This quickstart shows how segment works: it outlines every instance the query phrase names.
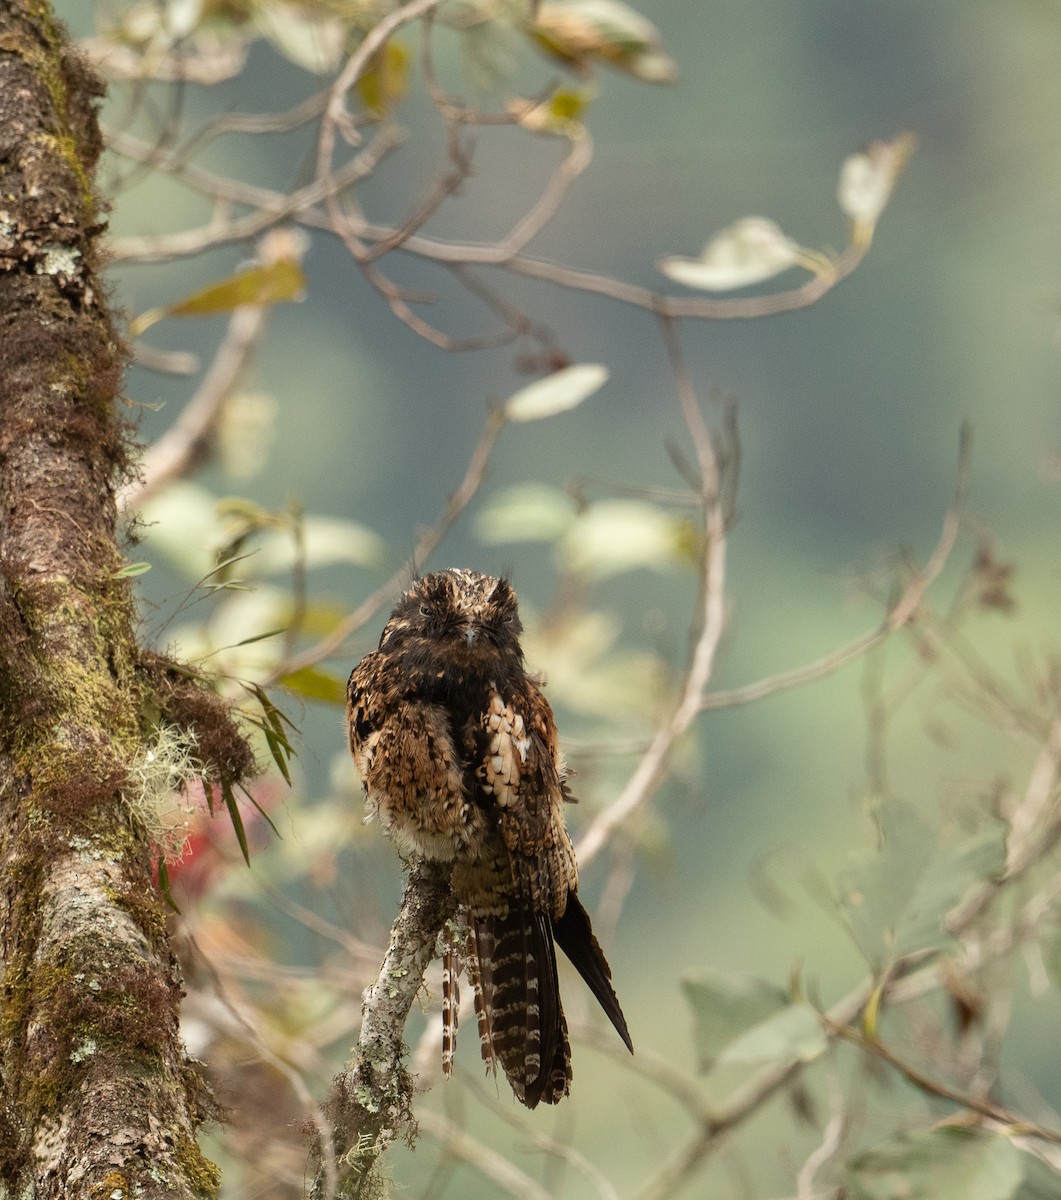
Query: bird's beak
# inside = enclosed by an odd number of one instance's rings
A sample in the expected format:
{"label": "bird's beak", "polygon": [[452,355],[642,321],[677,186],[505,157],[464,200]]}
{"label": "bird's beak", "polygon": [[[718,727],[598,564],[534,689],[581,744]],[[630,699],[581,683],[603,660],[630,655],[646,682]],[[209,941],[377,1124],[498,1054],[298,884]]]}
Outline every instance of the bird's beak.
{"label": "bird's beak", "polygon": [[470,623],[466,628],[466,632],[465,632],[467,648],[471,649],[477,639],[479,631],[477,626]]}

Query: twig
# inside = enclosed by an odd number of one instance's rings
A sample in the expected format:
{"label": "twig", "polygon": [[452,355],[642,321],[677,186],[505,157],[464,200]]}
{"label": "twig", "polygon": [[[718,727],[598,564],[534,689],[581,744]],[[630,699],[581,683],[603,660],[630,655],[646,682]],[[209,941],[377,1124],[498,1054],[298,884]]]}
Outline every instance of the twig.
{"label": "twig", "polygon": [[1029,1120],[989,1100],[974,1096],[926,1074],[916,1067],[902,1059],[877,1038],[868,1038],[848,1026],[836,1026],[827,1021],[828,1030],[833,1036],[850,1043],[888,1064],[921,1092],[947,1100],[963,1109],[977,1113],[1008,1128],[1012,1132],[1031,1136],[1055,1143],[1061,1143],[1061,1131]]}
{"label": "twig", "polygon": [[944,518],[939,539],[923,568],[914,574],[899,598],[890,609],[881,624],[842,647],[809,664],[765,678],[754,683],[705,695],[701,701],[701,709],[708,710],[734,707],[757,701],[778,693],[824,678],[879,645],[888,635],[907,623],[915,615],[927,589],[939,575],[951,553],[959,533],[967,495],[971,460],[971,429],[964,424],[960,436],[959,453],[954,494]]}
{"label": "twig", "polygon": [[238,307],[231,315],[227,331],[201,384],[173,424],[145,453],[142,463],[142,477],[124,487],[117,497],[118,512],[124,513],[149,501],[165,486],[186,474],[205,454],[218,419],[235,388],[268,319],[268,305]]}

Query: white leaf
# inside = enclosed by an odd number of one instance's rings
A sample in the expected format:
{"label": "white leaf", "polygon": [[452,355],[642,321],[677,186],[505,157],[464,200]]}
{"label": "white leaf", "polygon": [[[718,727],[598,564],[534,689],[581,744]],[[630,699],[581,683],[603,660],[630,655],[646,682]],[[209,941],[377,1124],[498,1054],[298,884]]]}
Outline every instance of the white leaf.
{"label": "white leaf", "polygon": [[709,240],[698,258],[668,256],[659,260],[658,269],[668,278],[687,287],[718,291],[748,286],[766,280],[799,263],[804,252],[800,246],[789,238],[773,221],[760,217],[746,217],[725,228]]}
{"label": "white leaf", "polygon": [[841,168],[838,186],[838,199],[841,208],[856,226],[865,231],[871,231],[888,201],[899,176],[915,147],[916,140],[913,134],[904,133],[891,142],[881,141],[874,142],[846,159]]}
{"label": "white leaf", "polygon": [[513,394],[505,404],[504,411],[509,420],[522,422],[540,419],[574,408],[604,384],[608,378],[608,369],[600,364],[578,364],[563,369],[533,383]]}

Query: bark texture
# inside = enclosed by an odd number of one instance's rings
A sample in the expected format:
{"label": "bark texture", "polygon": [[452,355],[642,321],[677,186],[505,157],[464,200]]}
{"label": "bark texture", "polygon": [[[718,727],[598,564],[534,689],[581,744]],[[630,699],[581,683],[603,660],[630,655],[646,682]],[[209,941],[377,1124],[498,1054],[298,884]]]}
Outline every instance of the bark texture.
{"label": "bark texture", "polygon": [[92,176],[101,145],[94,109],[103,88],[88,66],[73,53],[43,0],[0,0],[0,1197],[190,1197],[216,1194],[218,1171],[200,1154],[194,1134],[210,1103],[197,1068],[184,1057],[177,1028],[181,983],[166,940],[164,911],[151,885],[149,846],[121,795],[149,735],[148,710],[157,715],[154,691],[137,652],[131,598],[115,539],[114,485],[126,463],[126,441],[116,412],[124,354],[97,274],[100,221]]}

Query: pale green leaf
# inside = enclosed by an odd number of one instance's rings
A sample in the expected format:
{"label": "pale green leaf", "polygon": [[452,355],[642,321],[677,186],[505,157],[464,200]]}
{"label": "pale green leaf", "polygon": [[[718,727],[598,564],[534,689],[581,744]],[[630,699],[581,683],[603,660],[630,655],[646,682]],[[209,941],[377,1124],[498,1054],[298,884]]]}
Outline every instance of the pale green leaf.
{"label": "pale green leaf", "polygon": [[629,499],[616,499],[599,502],[582,513],[561,542],[562,553],[568,568],[600,577],[640,568],[664,570],[674,566],[681,556],[685,525],[676,515],[642,501]]}
{"label": "pale green leaf", "polygon": [[142,561],[127,564],[113,574],[115,578],[123,578],[134,577],[147,573],[151,568],[151,563]]}
{"label": "pale green leaf", "polygon": [[282,3],[278,0],[256,6],[255,26],[288,59],[305,70],[318,74],[329,73],[337,67],[341,57],[346,37],[346,26],[339,18],[324,13],[316,14],[310,5]]}
{"label": "pale green leaf", "polygon": [[[375,532],[356,522],[320,516],[309,516],[302,519],[302,543],[303,565],[309,569],[342,563],[371,567],[380,561],[384,552],[384,542]],[[294,534],[289,530],[275,530],[263,534],[254,542],[259,549],[252,562],[254,574],[270,574],[291,569],[299,556]]]}
{"label": "pale green leaf", "polygon": [[573,69],[585,75],[595,62],[603,62],[646,82],[661,83],[673,82],[677,74],[677,65],[663,48],[659,31],[641,14],[618,0],[567,0],[563,2],[542,4],[529,34],[538,45]]}
{"label": "pale green leaf", "polygon": [[140,508],[139,516],[144,525],[145,542],[152,551],[160,552],[189,577],[200,580],[215,566],[215,553],[219,540],[216,498],[201,485],[179,480],[164,489]]}
{"label": "pale green leaf", "polygon": [[570,498],[561,490],[542,484],[529,483],[507,488],[494,497],[477,517],[476,528],[479,537],[486,542],[555,541],[569,529],[576,518]]}
{"label": "pale green leaf", "polygon": [[800,263],[806,253],[771,220],[755,216],[744,218],[720,231],[707,242],[698,258],[668,256],[659,260],[657,269],[668,278],[687,287],[713,291],[721,291],[744,287],[765,281]]}
{"label": "pale green leaf", "polygon": [[1021,1154],[1006,1137],[975,1130],[945,1127],[901,1134],[860,1155],[847,1166],[844,1175],[849,1200],[967,1200],[1015,1200],[1025,1172]]}
{"label": "pale green leaf", "polygon": [[682,979],[682,989],[694,1015],[694,1041],[702,1070],[708,1069],[725,1047],[748,1029],[787,1006],[790,998],[784,990],[753,976],[705,969]]}
{"label": "pale green leaf", "polygon": [[824,1052],[827,1042],[819,1014],[808,1005],[799,1003],[790,1005],[766,1018],[736,1038],[719,1055],[717,1061],[721,1064],[783,1062],[794,1061],[811,1062]]}
{"label": "pale green leaf", "polygon": [[509,420],[521,422],[542,419],[574,408],[599,389],[608,379],[608,369],[600,364],[579,364],[564,368],[530,384],[512,395],[505,404],[504,411]]}

